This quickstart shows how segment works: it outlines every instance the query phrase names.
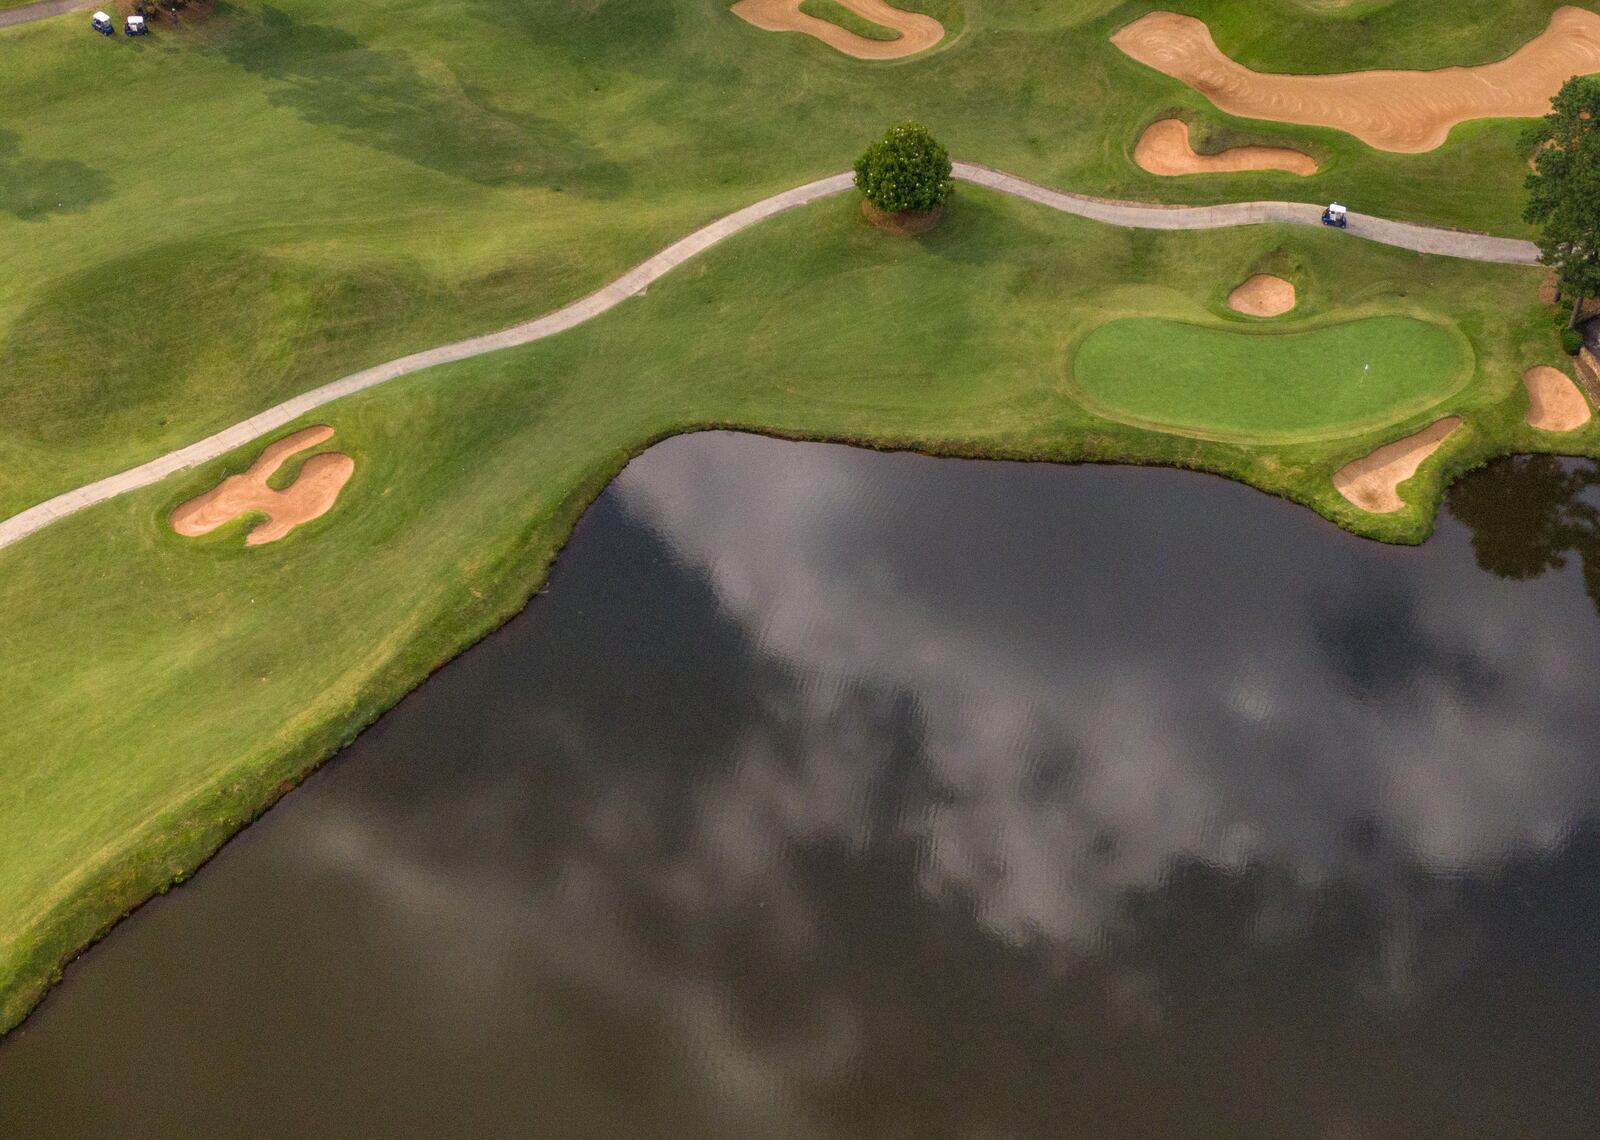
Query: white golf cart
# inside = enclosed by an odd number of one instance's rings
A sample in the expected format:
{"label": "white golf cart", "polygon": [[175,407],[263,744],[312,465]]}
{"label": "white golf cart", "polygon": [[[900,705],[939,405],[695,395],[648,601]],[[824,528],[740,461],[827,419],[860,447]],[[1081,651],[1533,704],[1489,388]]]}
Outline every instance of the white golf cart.
{"label": "white golf cart", "polygon": [[94,31],[107,36],[115,36],[114,24],[110,15],[102,11],[97,11],[92,15],[91,26]]}
{"label": "white golf cart", "polygon": [[1334,201],[1329,205],[1322,214],[1321,220],[1324,225],[1333,226],[1339,228],[1346,228],[1348,224],[1348,212],[1346,207]]}
{"label": "white golf cart", "polygon": [[145,16],[135,14],[127,16],[125,26],[125,32],[129,37],[149,34]]}

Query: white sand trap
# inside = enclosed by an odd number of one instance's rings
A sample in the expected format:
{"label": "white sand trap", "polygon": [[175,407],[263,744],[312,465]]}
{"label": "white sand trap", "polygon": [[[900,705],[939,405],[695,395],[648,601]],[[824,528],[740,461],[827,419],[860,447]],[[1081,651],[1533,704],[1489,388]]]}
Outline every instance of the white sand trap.
{"label": "white sand trap", "polygon": [[1546,31],[1503,60],[1480,66],[1424,71],[1385,70],[1329,75],[1278,75],[1253,72],[1222,54],[1202,20],[1169,12],[1153,12],[1116,31],[1111,40],[1129,56],[1198,90],[1224,111],[1238,116],[1341,129],[1380,150],[1411,153],[1427,151],[1442,145],[1452,127],[1467,120],[1491,117],[1536,117],[1545,114],[1561,85],[1572,76],[1600,72],[1600,14],[1569,6],[1556,10]]}
{"label": "white sand trap", "polygon": [[1230,148],[1214,154],[1200,154],[1192,149],[1187,124],[1181,120],[1167,119],[1152,123],[1139,138],[1134,151],[1135,162],[1145,171],[1161,176],[1252,171],[1281,171],[1306,176],[1316,173],[1319,165],[1311,157],[1293,149],[1253,145]]}
{"label": "white sand trap", "polygon": [[329,512],[354,470],[354,460],[343,454],[323,452],[306,460],[295,482],[283,491],[273,490],[266,482],[290,456],[332,438],[334,429],[321,425],[303,429],[269,445],[245,473],[228,477],[214,489],[175,508],[170,522],[178,534],[193,537],[209,533],[245,514],[264,513],[269,521],[252,529],[246,539],[246,546],[256,546],[281,539],[301,524]]}
{"label": "white sand trap", "polygon": [[1392,513],[1403,509],[1406,504],[1398,495],[1398,487],[1416,474],[1419,468],[1463,422],[1459,417],[1451,416],[1442,419],[1413,435],[1379,448],[1367,456],[1351,462],[1334,474],[1333,483],[1340,494],[1357,507],[1373,513]]}
{"label": "white sand trap", "polygon": [[1228,306],[1241,314],[1263,318],[1276,317],[1292,310],[1297,304],[1296,289],[1290,281],[1273,275],[1256,274],[1238,286],[1228,296]]}
{"label": "white sand trap", "polygon": [[1537,366],[1524,373],[1523,380],[1530,399],[1530,407],[1526,417],[1527,422],[1536,429],[1553,432],[1567,432],[1583,427],[1591,419],[1591,411],[1585,398],[1573,380],[1561,371],[1549,366]]}
{"label": "white sand trap", "polygon": [[900,33],[898,39],[883,41],[868,39],[828,21],[800,12],[801,0],[740,0],[730,9],[733,13],[756,27],[769,31],[805,33],[852,57],[867,60],[882,60],[902,58],[928,49],[938,44],[944,37],[944,28],[938,21],[924,14],[903,11],[882,0],[836,0],[844,7],[872,22]]}

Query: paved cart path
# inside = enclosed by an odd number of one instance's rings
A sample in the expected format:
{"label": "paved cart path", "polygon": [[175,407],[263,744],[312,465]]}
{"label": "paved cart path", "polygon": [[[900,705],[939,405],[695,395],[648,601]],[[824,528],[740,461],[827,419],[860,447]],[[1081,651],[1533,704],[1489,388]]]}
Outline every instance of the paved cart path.
{"label": "paved cart path", "polygon": [[[1054,190],[999,171],[969,163],[955,163],[955,178],[1086,218],[1122,227],[1167,230],[1195,230],[1270,223],[1321,226],[1321,207],[1304,203],[1254,202],[1192,207],[1178,207],[1111,201]],[[1384,219],[1350,212],[1347,234],[1418,252],[1478,261],[1533,265],[1538,263],[1538,249],[1532,242]]]}
{"label": "paved cart path", "polygon": [[29,23],[69,13],[78,10],[87,10],[91,5],[89,0],[41,0],[39,2],[8,9],[0,10],[0,28]]}
{"label": "paved cart path", "polygon": [[[0,523],[0,550],[66,516],[219,457],[268,434],[333,401],[424,369],[536,341],[582,324],[637,294],[679,265],[733,235],[768,218],[850,189],[854,178],[847,172],[800,186],[755,203],[689,234],[592,294],[544,316],[501,331],[443,345],[368,368],[302,394],[195,443],[135,467],[54,497]],[[1117,226],[1166,230],[1196,230],[1268,223],[1320,225],[1320,208],[1308,204],[1261,202],[1195,207],[1172,207],[1108,201],[1058,191],[985,167],[956,162],[955,178],[1061,211]],[[1529,242],[1385,220],[1351,213],[1348,235],[1415,251],[1481,261],[1536,264],[1538,250]]]}

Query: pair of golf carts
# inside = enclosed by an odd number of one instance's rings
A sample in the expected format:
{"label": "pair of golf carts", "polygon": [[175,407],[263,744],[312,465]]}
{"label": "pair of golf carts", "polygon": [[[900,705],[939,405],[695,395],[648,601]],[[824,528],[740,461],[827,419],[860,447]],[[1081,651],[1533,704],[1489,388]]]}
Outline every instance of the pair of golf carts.
{"label": "pair of golf carts", "polygon": [[[93,30],[107,36],[115,36],[115,25],[111,16],[103,11],[93,13],[91,25]],[[149,34],[145,16],[134,14],[125,18],[125,34],[131,37]]]}

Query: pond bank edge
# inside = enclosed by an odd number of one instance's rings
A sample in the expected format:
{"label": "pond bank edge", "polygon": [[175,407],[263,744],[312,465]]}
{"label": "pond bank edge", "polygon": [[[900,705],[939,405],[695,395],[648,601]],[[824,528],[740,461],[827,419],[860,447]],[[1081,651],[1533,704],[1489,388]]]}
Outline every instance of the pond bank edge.
{"label": "pond bank edge", "polygon": [[734,431],[788,441],[841,444],[879,451],[986,460],[1163,467],[1222,476],[1307,508],[1357,537],[1415,546],[1430,537],[1446,490],[1456,479],[1497,459],[1516,454],[1539,453],[1600,460],[1600,427],[1593,425],[1576,439],[1498,441],[1485,431],[1465,431],[1408,484],[1414,503],[1394,515],[1371,515],[1344,504],[1331,487],[1314,491],[1285,474],[1268,478],[1259,454],[1243,447],[1193,439],[1189,455],[1130,448],[1128,439],[1083,435],[1042,446],[1010,447],[992,442],[885,437],[853,438],[777,430],[743,423],[705,423],[673,427],[598,461],[549,516],[526,520],[493,563],[485,581],[468,583],[458,603],[415,623],[413,636],[364,685],[344,712],[327,717],[288,746],[265,750],[244,776],[223,787],[201,788],[185,805],[157,818],[105,862],[86,887],[65,899],[14,940],[20,951],[0,965],[0,1038],[23,1022],[62,978],[65,967],[144,903],[182,883],[231,840],[436,672],[522,612],[539,591],[581,518],[628,463],[661,441],[702,431]]}

